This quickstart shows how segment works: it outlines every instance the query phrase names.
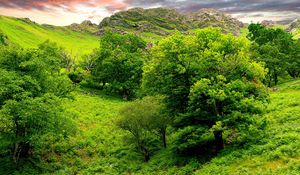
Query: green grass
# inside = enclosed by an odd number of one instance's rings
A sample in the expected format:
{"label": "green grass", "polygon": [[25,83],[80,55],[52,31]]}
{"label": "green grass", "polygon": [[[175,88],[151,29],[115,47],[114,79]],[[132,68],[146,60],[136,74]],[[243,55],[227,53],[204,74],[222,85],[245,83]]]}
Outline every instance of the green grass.
{"label": "green grass", "polygon": [[299,29],[293,32],[293,34],[295,39],[299,39],[300,37],[300,29]]}
{"label": "green grass", "polygon": [[74,56],[78,56],[79,57],[85,54],[89,53],[95,48],[99,47],[99,41],[98,37],[92,35],[87,33],[83,33],[75,32],[71,30],[64,27],[44,26],[28,21],[20,19],[10,17],[0,16],[0,31],[4,32],[8,37],[10,41],[19,45],[25,48],[32,48],[37,47],[37,45],[47,40],[58,43],[59,46],[63,47]]}
{"label": "green grass", "polygon": [[75,115],[75,123],[77,127],[77,133],[66,140],[62,140],[54,144],[53,149],[48,156],[44,157],[44,162],[49,162],[44,165],[45,166],[58,171],[48,172],[50,174],[73,174],[76,172],[82,174],[118,174],[132,168],[136,168],[140,158],[133,150],[132,146],[127,144],[123,141],[125,133],[115,125],[118,115],[118,111],[126,102],[119,98],[108,96],[98,91],[78,89],[74,94],[74,100],[66,100],[64,105],[67,111],[66,112]]}

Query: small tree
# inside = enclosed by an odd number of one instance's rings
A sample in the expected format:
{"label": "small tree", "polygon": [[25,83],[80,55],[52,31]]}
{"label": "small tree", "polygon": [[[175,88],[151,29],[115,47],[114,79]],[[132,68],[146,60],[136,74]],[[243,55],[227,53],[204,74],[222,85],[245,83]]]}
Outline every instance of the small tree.
{"label": "small tree", "polygon": [[2,45],[7,46],[8,44],[8,38],[1,30],[0,33],[0,47]]}
{"label": "small tree", "polygon": [[166,147],[166,129],[169,123],[169,119],[166,115],[164,106],[161,104],[161,100],[153,97],[146,97],[141,100],[137,100],[125,106],[120,112],[122,116],[118,124],[121,128],[130,132],[134,143],[136,146],[138,151],[144,156],[144,160],[147,161],[149,160],[151,155],[154,148],[155,142],[157,140],[156,135],[160,135],[164,147]]}

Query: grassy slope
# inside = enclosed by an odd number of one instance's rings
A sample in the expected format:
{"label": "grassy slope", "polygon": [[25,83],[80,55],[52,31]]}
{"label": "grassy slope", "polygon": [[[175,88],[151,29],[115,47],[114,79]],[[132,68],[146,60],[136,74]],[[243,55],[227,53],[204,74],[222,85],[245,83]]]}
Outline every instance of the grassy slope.
{"label": "grassy slope", "polygon": [[295,39],[299,39],[300,37],[300,29],[299,29],[293,32],[293,34]]}
{"label": "grassy slope", "polygon": [[59,171],[51,172],[51,174],[71,174],[76,172],[80,174],[119,174],[124,171],[125,174],[190,174],[193,172],[200,175],[218,174],[223,175],[231,175],[246,174],[253,175],[260,174],[264,175],[296,174],[300,173],[300,107],[300,80],[296,80],[278,86],[270,96],[271,102],[267,110],[269,112],[262,117],[267,120],[268,124],[264,131],[265,137],[257,143],[252,143],[246,148],[228,148],[210,161],[201,165],[195,161],[190,162],[188,165],[181,167],[176,166],[180,160],[172,155],[169,149],[160,151],[153,157],[149,163],[144,163],[139,155],[134,152],[132,145],[124,144],[124,137],[126,134],[115,125],[118,118],[118,111],[124,104],[129,103],[117,98],[105,96],[101,92],[97,92],[79,89],[74,94],[76,99],[66,101],[65,106],[69,113],[74,113],[76,117],[76,124],[78,127],[78,132],[67,141],[65,140],[56,143],[53,147],[54,150],[59,150],[60,157],[56,153],[50,154],[44,158],[46,162],[45,166],[53,166]]}
{"label": "grassy slope", "polygon": [[89,34],[76,32],[63,27],[48,27],[39,25],[32,22],[27,21],[10,17],[0,16],[0,31],[4,32],[8,37],[11,42],[16,43],[23,47],[28,48],[35,47],[39,44],[47,40],[49,40],[57,43],[75,56],[81,56],[84,54],[90,53],[94,48],[98,47],[99,43],[98,38]]}

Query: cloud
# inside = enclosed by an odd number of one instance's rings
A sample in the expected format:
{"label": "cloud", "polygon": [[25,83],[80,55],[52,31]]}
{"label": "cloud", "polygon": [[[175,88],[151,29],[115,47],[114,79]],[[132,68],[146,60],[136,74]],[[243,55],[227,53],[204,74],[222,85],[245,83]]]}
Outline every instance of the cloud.
{"label": "cloud", "polygon": [[[57,22],[60,16],[67,15],[65,18],[69,17],[72,22],[78,22],[79,19],[87,18],[94,20],[94,22],[98,22],[105,17],[121,10],[125,10],[132,7],[141,7],[145,8],[160,7],[168,7],[177,9],[184,12],[196,11],[202,8],[214,8],[230,14],[245,22],[255,21],[253,22],[261,21],[265,19],[271,19],[277,21],[285,21],[300,17],[300,0],[0,0],[0,13],[2,14],[16,16],[25,15],[22,17],[27,17],[26,13],[33,13],[29,15],[35,17],[34,13],[40,14],[44,13],[48,16],[58,17]],[[11,13],[6,13],[9,9]],[[38,18],[42,20],[42,16]]]}
{"label": "cloud", "polygon": [[144,7],[158,6],[163,7],[169,7],[176,8],[182,11],[187,12],[196,11],[202,8],[214,8],[225,12],[231,14],[236,17],[246,22],[255,21],[261,21],[264,19],[269,19],[270,16],[272,20],[281,21],[290,20],[295,18],[300,17],[300,0],[131,0],[131,5],[135,6]]}
{"label": "cloud", "polygon": [[76,7],[81,6],[98,8],[100,7],[104,7],[108,9],[123,10],[127,8],[128,8],[128,4],[123,2],[122,0],[0,0],[0,7],[13,8],[25,9],[27,10],[31,9],[35,9],[43,11],[47,11],[52,10],[56,7],[61,8],[67,11],[76,12],[78,8]]}

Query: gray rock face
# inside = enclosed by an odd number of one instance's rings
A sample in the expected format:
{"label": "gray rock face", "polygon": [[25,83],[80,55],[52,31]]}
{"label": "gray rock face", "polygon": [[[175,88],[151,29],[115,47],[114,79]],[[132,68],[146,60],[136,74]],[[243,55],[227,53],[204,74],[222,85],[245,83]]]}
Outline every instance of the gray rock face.
{"label": "gray rock face", "polygon": [[293,32],[299,29],[300,29],[300,18],[297,19],[293,21],[293,22],[289,24],[288,28],[286,30],[289,32]]}
{"label": "gray rock face", "polygon": [[190,22],[195,24],[197,28],[202,28],[211,26],[214,27],[218,27],[222,28],[224,32],[231,33],[238,35],[240,32],[240,28],[244,27],[244,24],[236,19],[220,11],[213,9],[200,9],[199,11],[187,14],[188,19]]}
{"label": "gray rock face", "polygon": [[277,23],[275,21],[269,20],[264,20],[260,23],[264,26],[267,27],[274,27]]}

